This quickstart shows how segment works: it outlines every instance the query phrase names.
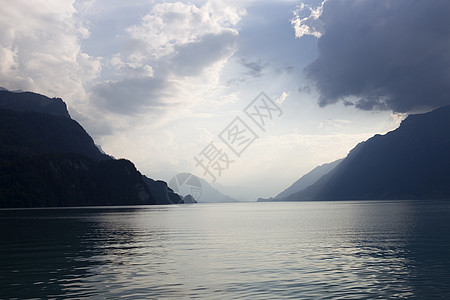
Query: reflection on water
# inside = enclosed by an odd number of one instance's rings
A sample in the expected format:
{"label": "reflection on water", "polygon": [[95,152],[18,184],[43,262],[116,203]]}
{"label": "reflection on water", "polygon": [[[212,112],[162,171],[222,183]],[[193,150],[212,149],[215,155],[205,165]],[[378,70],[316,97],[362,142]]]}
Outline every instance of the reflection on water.
{"label": "reflection on water", "polygon": [[256,203],[214,204],[121,208],[57,209],[0,211],[0,298],[92,297],[113,298],[123,296],[136,299],[161,297],[178,298],[196,297],[205,298],[320,298],[324,299],[351,298],[450,298],[450,239],[448,235],[450,227],[450,203],[417,201],[387,202],[351,202]]}

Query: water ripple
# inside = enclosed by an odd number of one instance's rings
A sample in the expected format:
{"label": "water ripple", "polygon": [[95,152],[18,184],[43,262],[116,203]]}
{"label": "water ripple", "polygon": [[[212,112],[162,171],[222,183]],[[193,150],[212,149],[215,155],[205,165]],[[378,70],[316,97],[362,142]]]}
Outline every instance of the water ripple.
{"label": "water ripple", "polygon": [[450,298],[450,241],[447,236],[450,228],[450,204],[439,202],[354,202],[253,203],[183,206],[10,211],[0,211],[0,226],[7,229],[0,232],[0,298],[114,298],[125,297],[131,299],[155,298],[274,299],[278,298],[329,299]]}

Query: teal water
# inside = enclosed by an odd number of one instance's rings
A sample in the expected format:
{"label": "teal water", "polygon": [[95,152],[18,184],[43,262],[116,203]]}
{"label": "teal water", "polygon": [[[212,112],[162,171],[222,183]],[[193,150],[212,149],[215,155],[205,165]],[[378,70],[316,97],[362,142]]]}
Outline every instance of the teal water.
{"label": "teal water", "polygon": [[299,299],[373,299],[406,298],[411,299],[450,298],[450,202],[426,201],[402,201],[376,202],[350,201],[346,202],[245,203],[113,208],[52,209],[0,211],[0,298],[76,298],[87,297],[105,299],[124,297],[129,299],[184,298],[231,299],[235,298],[272,299],[292,298]]}

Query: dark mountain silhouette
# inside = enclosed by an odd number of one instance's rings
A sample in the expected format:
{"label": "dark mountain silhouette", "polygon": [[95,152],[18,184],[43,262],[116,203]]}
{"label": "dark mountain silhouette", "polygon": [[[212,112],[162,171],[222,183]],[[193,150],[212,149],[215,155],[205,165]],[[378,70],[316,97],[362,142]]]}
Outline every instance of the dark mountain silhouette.
{"label": "dark mountain silhouette", "polygon": [[75,121],[70,118],[65,102],[58,98],[51,99],[42,95],[26,92],[10,92],[6,90],[0,90],[0,207],[36,207],[114,205],[161,204],[182,203],[182,198],[170,189],[165,182],[152,180],[142,175],[130,161],[124,159],[116,160],[100,151],[86,131]]}
{"label": "dark mountain silhouette", "polygon": [[339,165],[312,185],[303,190],[283,199],[292,201],[299,200],[341,200],[392,199],[450,199],[450,106],[446,106],[425,114],[411,115],[402,122],[399,128],[384,135],[376,135],[368,140],[357,145]]}
{"label": "dark mountain silhouette", "polygon": [[[98,149],[93,140],[81,126],[75,121],[68,117],[57,115],[51,115],[44,113],[28,112],[20,112],[4,109],[0,109],[0,153],[6,153],[10,152],[18,154],[27,155],[74,153],[84,155],[94,160],[99,160],[110,159],[110,157],[104,154]],[[4,92],[0,92],[0,99]]]}
{"label": "dark mountain silhouette", "polygon": [[43,95],[31,92],[12,92],[7,90],[3,88],[4,89],[0,89],[0,108],[13,110],[19,112],[37,112],[67,117],[70,118],[66,105],[61,98],[49,98]]}
{"label": "dark mountain silhouette", "polygon": [[190,204],[194,203],[198,203],[197,202],[193,197],[193,196],[189,194],[183,197],[183,201],[185,204],[192,203]]}
{"label": "dark mountain silhouette", "polygon": [[179,204],[183,203],[183,197],[176,193],[169,187],[167,183],[161,180],[154,180],[143,175],[143,179],[150,188],[156,200],[156,204],[160,205],[167,204]]}

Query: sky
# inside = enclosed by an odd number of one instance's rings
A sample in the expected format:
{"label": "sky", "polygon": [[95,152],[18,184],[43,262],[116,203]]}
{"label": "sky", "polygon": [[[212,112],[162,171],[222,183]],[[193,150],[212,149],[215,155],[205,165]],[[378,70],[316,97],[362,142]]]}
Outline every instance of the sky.
{"label": "sky", "polygon": [[0,8],[0,86],[13,90],[33,91],[52,97],[61,97],[68,105],[71,116],[85,128],[106,153],[133,161],[142,174],[167,181],[180,172],[191,172],[207,180],[228,186],[246,186],[250,198],[274,196],[316,166],[342,158],[357,144],[376,134],[383,134],[396,128],[408,114],[427,111],[450,103],[450,3],[446,0],[421,1],[409,0],[248,1],[40,0],[6,1]]}

